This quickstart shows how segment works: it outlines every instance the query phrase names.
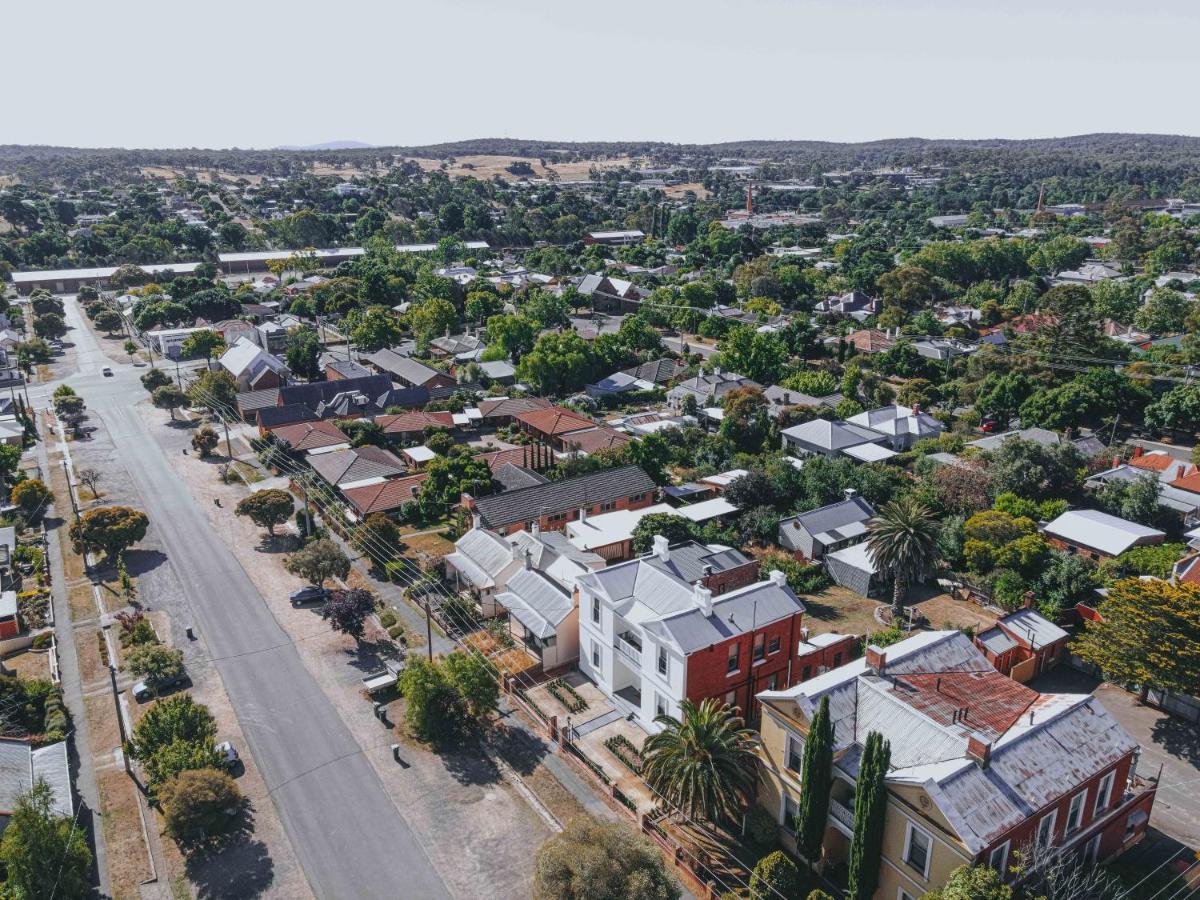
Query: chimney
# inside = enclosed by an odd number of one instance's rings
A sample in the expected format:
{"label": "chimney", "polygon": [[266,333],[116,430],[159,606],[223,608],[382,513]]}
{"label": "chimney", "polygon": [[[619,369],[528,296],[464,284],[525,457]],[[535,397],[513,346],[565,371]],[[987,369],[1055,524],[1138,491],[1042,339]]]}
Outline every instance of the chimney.
{"label": "chimney", "polygon": [[990,759],[991,743],[975,731],[968,736],[968,740],[966,752],[967,757],[973,760],[982,768],[987,768]]}
{"label": "chimney", "polygon": [[919,403],[914,403],[911,408],[912,410],[912,416],[915,417],[920,414],[920,410]]}
{"label": "chimney", "polygon": [[698,581],[694,587],[693,594],[694,601],[697,607],[705,617],[711,617],[713,613],[713,603],[711,590]]}
{"label": "chimney", "polygon": [[472,513],[471,520],[471,526],[472,530],[481,528],[482,525],[481,520],[481,516],[477,513]]}
{"label": "chimney", "polygon": [[669,540],[664,536],[656,534],[653,538],[653,554],[664,562],[669,561],[670,557]]}
{"label": "chimney", "polygon": [[749,185],[746,190],[746,210],[748,215],[753,215],[753,188]]}
{"label": "chimney", "polygon": [[579,511],[578,520],[581,524],[586,523],[587,519],[587,506],[583,507],[580,507]]}
{"label": "chimney", "polygon": [[866,651],[865,659],[866,665],[872,674],[879,676],[883,676],[886,668],[886,654],[885,650],[874,645],[869,645]]}
{"label": "chimney", "polygon": [[530,550],[527,547],[524,552],[524,570],[532,570],[532,555]]}
{"label": "chimney", "polygon": [[848,487],[843,490],[845,500],[852,500],[856,496],[858,492],[853,487]]}
{"label": "chimney", "polygon": [[1116,468],[1120,466],[1121,462],[1121,456],[1113,456],[1111,468]]}
{"label": "chimney", "polygon": [[800,630],[801,640],[803,641],[807,641],[811,630],[806,626],[802,626]]}
{"label": "chimney", "polygon": [[781,571],[777,569],[772,569],[768,574],[768,578],[776,587],[787,587],[787,579],[785,574]]}
{"label": "chimney", "polygon": [[530,532],[534,537],[538,537],[540,534],[540,524],[538,520],[534,520],[531,527]]}
{"label": "chimney", "polygon": [[1144,452],[1144,448],[1140,445],[1134,447],[1132,454],[1133,458],[1139,458],[1143,456]]}
{"label": "chimney", "polygon": [[1186,465],[1181,464],[1176,467],[1176,471],[1175,478],[1177,480],[1183,478],[1186,470]]}
{"label": "chimney", "polygon": [[1023,594],[1023,608],[1027,609],[1031,609],[1034,604],[1035,597],[1033,591],[1028,591]]}

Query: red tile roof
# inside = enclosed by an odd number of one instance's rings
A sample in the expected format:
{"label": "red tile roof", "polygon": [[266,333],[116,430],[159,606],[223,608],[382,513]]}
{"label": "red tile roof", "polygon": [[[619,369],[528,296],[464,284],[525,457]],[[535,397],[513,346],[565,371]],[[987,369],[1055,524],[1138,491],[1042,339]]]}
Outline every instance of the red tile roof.
{"label": "red tile roof", "polygon": [[280,440],[286,441],[293,450],[303,451],[328,447],[350,442],[350,438],[331,422],[320,420],[285,425],[269,430]]}
{"label": "red tile roof", "polygon": [[884,351],[890,349],[896,342],[878,329],[863,329],[849,334],[846,338],[846,342],[862,352],[871,353]]}
{"label": "red tile roof", "polygon": [[376,423],[382,427],[385,434],[420,432],[427,426],[452,428],[454,424],[452,414],[448,412],[435,412],[429,413],[416,411],[397,414],[380,416],[375,418]]}
{"label": "red tile roof", "polygon": [[608,427],[600,427],[565,435],[562,439],[567,449],[587,453],[593,453],[599,450],[623,446],[630,442],[631,438],[627,435]]}
{"label": "red tile roof", "polygon": [[534,447],[527,448],[523,446],[509,449],[492,451],[476,454],[477,458],[486,461],[493,472],[497,471],[505,465],[510,464],[525,467],[531,464],[533,460]]}
{"label": "red tile roof", "polygon": [[411,476],[385,481],[380,483],[347,489],[342,492],[359,516],[365,516],[375,512],[387,512],[398,510],[403,503],[414,499],[413,487],[418,485],[429,476],[427,472]]}
{"label": "red tile roof", "polygon": [[594,422],[562,407],[551,406],[545,409],[532,410],[518,414],[513,418],[546,436],[554,436],[594,427]]}
{"label": "red tile roof", "polygon": [[994,670],[985,672],[954,672],[895,675],[895,696],[940,724],[949,726],[958,723],[981,734],[988,740],[995,740],[1009,729],[1040,695],[1036,692]]}
{"label": "red tile roof", "polygon": [[1165,471],[1173,465],[1180,462],[1173,457],[1161,451],[1139,456],[1135,456],[1129,459],[1129,465],[1141,469],[1153,471]]}

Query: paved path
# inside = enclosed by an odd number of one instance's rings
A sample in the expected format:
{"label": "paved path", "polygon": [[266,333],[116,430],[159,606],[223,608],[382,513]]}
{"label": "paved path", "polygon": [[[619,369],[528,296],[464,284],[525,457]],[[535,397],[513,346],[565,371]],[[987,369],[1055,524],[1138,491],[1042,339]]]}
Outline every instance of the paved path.
{"label": "paved path", "polygon": [[[145,370],[110,362],[80,318],[77,305],[69,299],[66,306],[80,373],[67,379],[85,396],[91,414],[103,419],[118,454],[137,479],[144,506],[181,579],[198,633],[219,671],[242,728],[313,891],[319,897],[392,898],[399,896],[441,898],[449,894],[358,744],[303,662],[237,560],[216,534],[132,406],[145,397],[136,376]],[[99,369],[111,365],[113,378],[101,377]]]}

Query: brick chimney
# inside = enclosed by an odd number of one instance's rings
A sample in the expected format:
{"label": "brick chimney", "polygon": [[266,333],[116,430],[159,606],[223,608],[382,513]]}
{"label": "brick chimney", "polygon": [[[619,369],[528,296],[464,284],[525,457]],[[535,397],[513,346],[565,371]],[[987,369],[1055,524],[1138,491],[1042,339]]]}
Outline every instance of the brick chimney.
{"label": "brick chimney", "polygon": [[1181,464],[1176,467],[1175,480],[1183,478],[1187,467],[1183,464]]}
{"label": "brick chimney", "polygon": [[989,763],[992,744],[976,732],[969,735],[966,752],[967,757],[973,760],[982,768],[986,768]]}
{"label": "brick chimney", "polygon": [[1023,594],[1023,608],[1028,609],[1032,609],[1035,601],[1035,596],[1032,591],[1028,591]]}
{"label": "brick chimney", "polygon": [[886,654],[885,650],[874,645],[869,645],[866,651],[865,660],[868,670],[873,674],[880,676],[885,675],[886,663]]}
{"label": "brick chimney", "polygon": [[1144,448],[1141,446],[1135,446],[1132,453],[1133,458],[1139,458],[1143,456],[1144,452]]}

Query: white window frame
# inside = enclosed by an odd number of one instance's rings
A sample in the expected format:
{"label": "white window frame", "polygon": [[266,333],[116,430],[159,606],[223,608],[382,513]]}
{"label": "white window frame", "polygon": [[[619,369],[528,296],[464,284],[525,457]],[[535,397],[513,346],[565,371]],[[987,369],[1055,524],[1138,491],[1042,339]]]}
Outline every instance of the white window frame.
{"label": "white window frame", "polygon": [[[906,833],[902,860],[909,870],[919,872],[923,880],[927,880],[932,859],[934,842],[933,836],[910,821],[907,821]],[[909,859],[912,843],[913,833],[920,833],[927,842],[924,866],[923,870],[918,870]]]}
{"label": "white window frame", "polygon": [[657,667],[656,671],[665,678],[669,678],[669,659],[666,648],[660,645],[657,650]]}
{"label": "white window frame", "polygon": [[1085,788],[1074,795],[1071,799],[1069,804],[1065,830],[1065,834],[1072,834],[1083,826],[1083,820],[1086,803],[1086,796],[1087,792]]}
{"label": "white window frame", "polygon": [[[788,772],[792,773],[798,779],[802,777],[804,752],[804,744],[803,740],[793,735],[787,735],[785,745],[785,756],[784,765]],[[800,768],[792,768],[791,761],[794,747],[800,762]]]}
{"label": "white window frame", "polygon": [[1115,780],[1115,770],[1105,774],[1099,782],[1096,799],[1094,806],[1093,817],[1108,809],[1111,803],[1112,792]]}
{"label": "white window frame", "polygon": [[593,668],[598,675],[603,675],[602,660],[599,641],[592,639],[592,664]]}
{"label": "white window frame", "polygon": [[[1004,843],[994,848],[989,855],[988,862],[988,866],[994,869],[1000,873],[1002,880],[1006,872],[1007,864],[1011,841],[1005,841]],[[996,857],[998,853],[1000,856],[999,864],[996,863]]]}
{"label": "white window frame", "polygon": [[592,624],[601,625],[601,604],[598,596],[594,595],[592,597],[592,608],[591,612],[592,616]]}
{"label": "white window frame", "polygon": [[897,894],[897,900],[917,900],[902,887],[898,887]]}
{"label": "white window frame", "polygon": [[798,802],[794,801],[788,793],[784,790],[782,797],[779,820],[779,824],[784,827],[787,827],[788,809],[789,802],[791,802],[795,808],[795,814],[793,820],[799,812],[799,807]]}
{"label": "white window frame", "polygon": [[655,700],[655,707],[656,715],[668,715],[670,710],[668,700],[656,691],[654,694]]}
{"label": "white window frame", "polygon": [[[1057,809],[1054,809],[1039,820],[1035,836],[1035,841],[1037,846],[1052,847],[1054,842],[1054,830],[1056,825]],[[1043,827],[1048,821],[1049,825],[1046,829],[1046,838],[1044,844],[1042,837]]]}
{"label": "white window frame", "polygon": [[1082,857],[1085,863],[1094,864],[1098,859],[1100,841],[1102,837],[1102,833],[1097,833],[1085,844]]}

